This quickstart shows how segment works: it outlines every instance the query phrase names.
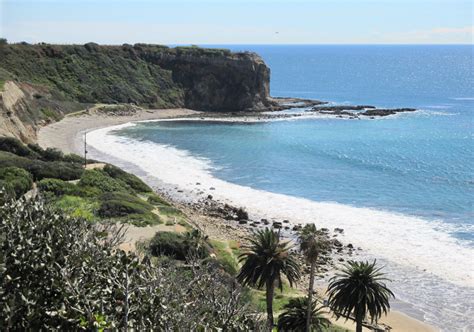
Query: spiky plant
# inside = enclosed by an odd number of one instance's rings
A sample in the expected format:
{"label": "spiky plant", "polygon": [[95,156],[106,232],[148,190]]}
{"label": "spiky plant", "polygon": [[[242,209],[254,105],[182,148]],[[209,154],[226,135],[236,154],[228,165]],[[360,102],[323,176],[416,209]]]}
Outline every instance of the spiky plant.
{"label": "spiky plant", "polygon": [[290,243],[281,241],[279,233],[267,228],[266,229],[257,231],[249,240],[250,244],[244,249],[246,249],[239,257],[239,261],[243,263],[237,278],[242,284],[261,288],[265,285],[266,293],[266,303],[268,322],[269,327],[273,328],[274,323],[273,314],[273,299],[275,286],[279,287],[281,291],[283,283],[282,279],[284,275],[291,286],[300,278],[300,268],[298,263],[294,256],[290,251],[291,247]]}
{"label": "spiky plant", "polygon": [[307,324],[306,325],[308,308],[310,313],[311,331],[318,332],[324,331],[331,323],[327,318],[323,316],[324,312],[322,306],[318,307],[316,301],[313,301],[311,306],[308,306],[308,297],[300,298],[291,299],[283,308],[283,312],[279,315],[278,322],[278,331],[305,331]]}
{"label": "spiky plant", "polygon": [[390,308],[389,299],[395,296],[385,283],[388,279],[386,279],[381,271],[383,267],[377,267],[375,259],[371,264],[369,261],[363,262],[349,261],[341,273],[332,278],[328,287],[329,303],[330,307],[336,314],[356,321],[356,332],[362,332],[362,322],[368,315],[372,322],[378,320],[383,314],[387,314]]}
{"label": "spiky plant", "polygon": [[[316,228],[315,224],[306,224],[301,230],[298,235],[298,241],[300,245],[300,249],[310,267],[310,275],[308,291],[308,298],[310,303],[312,302],[314,283],[314,279],[317,267],[317,262],[319,257],[329,249],[329,242],[321,231]],[[307,314],[305,331],[311,331],[311,307],[307,305]]]}

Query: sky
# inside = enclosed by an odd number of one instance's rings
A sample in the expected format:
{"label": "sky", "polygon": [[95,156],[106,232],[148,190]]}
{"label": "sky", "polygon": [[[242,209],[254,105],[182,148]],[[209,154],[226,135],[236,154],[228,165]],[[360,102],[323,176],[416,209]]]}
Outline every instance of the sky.
{"label": "sky", "polygon": [[389,44],[473,44],[473,5],[471,0],[264,0],[127,0],[0,0],[0,37],[7,38],[9,42],[36,42],[79,44],[90,42],[109,44],[137,43],[176,44]]}

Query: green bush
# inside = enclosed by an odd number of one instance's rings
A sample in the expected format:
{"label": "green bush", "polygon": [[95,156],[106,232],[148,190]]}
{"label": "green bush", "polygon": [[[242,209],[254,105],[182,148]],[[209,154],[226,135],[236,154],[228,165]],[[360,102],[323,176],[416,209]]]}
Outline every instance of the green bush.
{"label": "green bush", "polygon": [[99,189],[104,192],[132,192],[131,188],[125,183],[119,180],[117,180],[111,177],[105,172],[101,170],[94,169],[92,170],[86,170],[82,175],[79,184],[80,186],[84,186],[95,187]]}
{"label": "green bush", "polygon": [[46,162],[37,160],[39,161],[32,161],[26,168],[33,176],[36,181],[46,178],[55,178],[67,181],[80,179],[84,171],[81,165],[69,163],[61,161]]}
{"label": "green bush", "polygon": [[155,194],[151,194],[147,199],[148,203],[155,205],[160,205],[169,206],[169,203],[167,202],[159,196]]}
{"label": "green bush", "polygon": [[106,193],[100,197],[101,204],[98,213],[99,216],[107,218],[110,217],[121,217],[126,216],[130,214],[145,214],[151,212],[154,207],[137,197],[126,193],[120,192],[110,192]]}
{"label": "green bush", "polygon": [[4,168],[0,168],[0,179],[8,183],[11,187],[15,193],[16,198],[20,197],[32,188],[33,183],[31,174],[23,169],[15,167],[6,167]]}
{"label": "green bush", "polygon": [[50,192],[57,196],[68,195],[73,194],[77,194],[79,191],[76,185],[59,179],[47,178],[41,180],[37,183],[38,187],[41,192]]}
{"label": "green bush", "polygon": [[65,212],[71,216],[77,218],[81,218],[92,222],[95,218],[94,213],[98,205],[96,201],[90,201],[81,197],[66,195],[55,202],[54,206]]}
{"label": "green bush", "polygon": [[104,167],[103,171],[107,173],[111,177],[115,179],[123,181],[125,183],[133,189],[138,192],[150,192],[153,190],[136,176],[132,174],[128,173],[117,167],[109,164]]}
{"label": "green bush", "polygon": [[4,204],[8,201],[15,197],[15,192],[13,188],[10,183],[3,180],[0,180],[0,206]]}
{"label": "green bush", "polygon": [[169,256],[175,259],[180,260],[185,260],[188,255],[189,251],[189,246],[186,244],[184,236],[178,233],[170,232],[157,232],[150,242],[149,247],[150,254],[154,256]]}
{"label": "green bush", "polygon": [[31,158],[37,158],[38,156],[35,152],[31,150],[20,141],[18,139],[10,137],[0,137],[0,150],[3,151],[9,152],[19,156]]}
{"label": "green bush", "polygon": [[204,238],[194,236],[201,233],[195,230],[194,231],[183,234],[172,232],[157,232],[153,238],[150,241],[148,249],[152,256],[168,256],[178,260],[186,260],[190,254],[203,258],[208,257],[210,253],[209,250],[209,245]]}

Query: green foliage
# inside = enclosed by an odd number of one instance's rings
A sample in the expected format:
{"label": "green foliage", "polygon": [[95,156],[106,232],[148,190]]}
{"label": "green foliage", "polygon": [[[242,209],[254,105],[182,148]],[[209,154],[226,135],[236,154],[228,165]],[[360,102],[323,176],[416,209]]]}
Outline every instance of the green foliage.
{"label": "green foliage", "polygon": [[33,183],[31,174],[23,169],[15,167],[7,167],[3,168],[0,168],[0,179],[8,183],[15,193],[16,198],[20,197],[32,188]]}
{"label": "green foliage", "polygon": [[137,192],[150,192],[153,190],[136,176],[130,173],[128,173],[117,167],[109,164],[104,167],[103,171],[113,178],[121,181],[125,183]]}
{"label": "green foliage", "polygon": [[280,241],[280,234],[266,227],[264,230],[259,230],[249,239],[250,245],[247,246],[245,251],[238,257],[243,264],[236,279],[245,285],[255,286],[259,288],[266,287],[266,293],[267,315],[269,328],[273,328],[273,299],[275,284],[279,287],[281,292],[283,286],[282,277],[285,276],[289,282],[291,287],[300,277],[300,268],[296,258],[290,253],[291,245],[287,242]]}
{"label": "green foliage", "polygon": [[37,161],[33,161],[28,165],[26,169],[33,175],[35,182],[45,178],[55,178],[67,181],[80,179],[84,171],[81,165],[65,162],[59,161],[49,162]]}
{"label": "green foliage", "polygon": [[45,178],[41,180],[37,183],[38,189],[42,192],[50,192],[57,196],[77,194],[79,191],[75,184],[58,179]]}
{"label": "green foliage", "polygon": [[292,286],[300,277],[300,268],[295,256],[290,253],[291,246],[290,243],[281,241],[279,233],[266,227],[265,229],[256,231],[253,236],[249,239],[250,245],[246,247],[244,252],[239,256],[239,260],[244,263],[237,278],[243,283],[261,288],[269,282],[271,284],[277,284],[282,290],[282,276],[285,275]]}
{"label": "green foliage", "polygon": [[153,330],[188,331],[223,330],[228,331],[259,330],[253,310],[246,305],[240,288],[234,281],[213,266],[197,261],[190,262],[191,268],[185,271],[169,262],[165,265],[155,265],[146,256],[142,259],[133,253],[126,253],[117,249],[124,232],[114,227],[91,223],[79,218],[74,218],[50,208],[37,201],[20,201],[0,206],[0,325],[4,331],[55,330],[73,331],[80,330],[133,330],[142,331]]}
{"label": "green foliage", "polygon": [[237,274],[238,268],[238,259],[229,247],[227,242],[215,241],[211,241],[212,248],[217,257],[217,261],[221,264],[225,271],[234,276]]}
{"label": "green foliage", "polygon": [[72,217],[79,218],[89,221],[93,221],[97,219],[94,213],[97,209],[98,205],[98,201],[91,201],[87,199],[80,197],[76,196],[64,195],[58,200],[53,205],[66,213]]}
{"label": "green foliage", "polygon": [[0,180],[0,206],[13,199],[14,197],[15,199],[15,193],[14,189],[10,183],[3,180]]}
{"label": "green foliage", "polygon": [[[295,298],[290,300],[283,308],[283,312],[279,315],[278,322],[278,331],[306,331],[306,319],[308,307],[308,297],[305,298]],[[318,332],[322,332],[326,331],[326,328],[331,325],[330,321],[323,316],[323,307],[318,307],[314,300],[310,308],[311,315],[311,331]]]}
{"label": "green foliage", "polygon": [[[170,70],[162,69],[151,57],[154,52],[167,49],[143,45],[139,48],[102,46],[93,43],[89,43],[83,46],[75,45],[6,45],[0,49],[0,68],[8,69],[21,81],[44,85],[50,87],[56,94],[81,103],[94,103],[99,102],[111,104],[118,103],[132,103],[154,107],[173,107],[183,105],[184,93],[177,97],[175,91],[183,89],[174,82]],[[51,108],[42,108],[42,113],[46,116],[56,118],[56,113],[49,114]],[[173,91],[169,96],[167,90]]]}
{"label": "green foliage", "polygon": [[168,206],[169,206],[169,203],[167,202],[159,196],[153,193],[154,194],[150,194],[147,199],[148,203],[155,205]]}
{"label": "green foliage", "polygon": [[0,151],[5,151],[19,156],[31,158],[35,158],[38,156],[35,152],[30,149],[17,139],[16,138],[8,137],[0,137]]}
{"label": "green foliage", "polygon": [[337,315],[341,315],[345,317],[350,317],[356,321],[358,331],[362,331],[362,322],[368,315],[372,321],[379,319],[382,315],[387,313],[390,308],[389,300],[394,296],[393,292],[387,287],[385,283],[386,279],[381,271],[382,267],[377,267],[375,259],[373,263],[363,262],[349,261],[341,272],[331,279],[328,287],[329,303],[331,308]]}
{"label": "green foliage", "polygon": [[197,255],[199,257],[207,257],[209,254],[209,248],[207,244],[203,245],[203,239],[196,239],[191,233],[183,234],[172,232],[157,232],[150,242],[148,250],[152,256],[168,256],[178,260],[185,260],[191,256]]}
{"label": "green foliage", "polygon": [[117,180],[111,177],[105,172],[101,170],[95,169],[84,171],[79,181],[79,185],[85,187],[95,187],[99,189],[103,192],[132,192],[131,188],[127,184],[120,180]]}
{"label": "green foliage", "polygon": [[124,221],[140,226],[161,223],[160,217],[152,212],[154,207],[140,198],[124,192],[109,192],[104,194],[99,198],[100,202],[100,206],[96,214],[102,218],[119,218]]}

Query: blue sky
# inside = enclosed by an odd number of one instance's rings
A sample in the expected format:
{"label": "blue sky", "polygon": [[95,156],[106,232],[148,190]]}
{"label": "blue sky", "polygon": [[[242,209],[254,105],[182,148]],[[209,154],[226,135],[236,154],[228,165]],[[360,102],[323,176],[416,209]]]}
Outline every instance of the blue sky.
{"label": "blue sky", "polygon": [[188,0],[82,0],[0,0],[0,35],[13,42],[83,43],[93,41],[98,43],[115,44],[143,42],[165,44],[388,44],[473,43],[473,1],[455,0],[290,0],[219,0],[196,1]]}

